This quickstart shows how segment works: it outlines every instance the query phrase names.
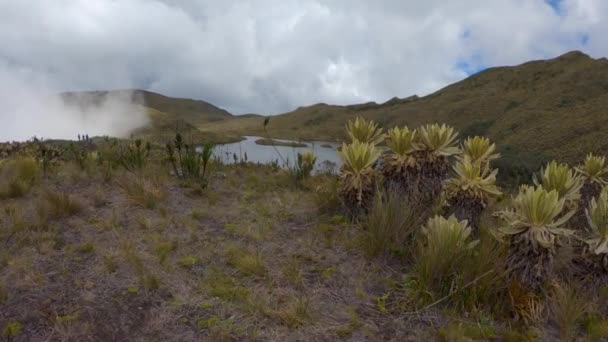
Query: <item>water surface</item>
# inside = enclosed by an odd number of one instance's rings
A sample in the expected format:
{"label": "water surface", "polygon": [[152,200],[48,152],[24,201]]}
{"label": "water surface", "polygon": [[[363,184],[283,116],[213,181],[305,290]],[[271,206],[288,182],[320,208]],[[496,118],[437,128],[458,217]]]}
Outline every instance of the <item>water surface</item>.
{"label": "water surface", "polygon": [[[339,144],[335,142],[317,141],[302,142],[306,147],[273,146],[269,145],[259,145],[254,142],[262,137],[254,136],[244,136],[245,140],[235,143],[216,145],[214,155],[223,162],[227,164],[235,162],[235,155],[237,162],[246,160],[250,162],[254,162],[267,164],[276,162],[280,165],[284,165],[279,153],[285,161],[292,165],[297,158],[297,154],[306,151],[313,151],[317,158],[315,169],[319,170],[332,167],[335,171],[339,167],[341,163],[336,150]],[[273,139],[279,141],[285,141],[287,140]]]}

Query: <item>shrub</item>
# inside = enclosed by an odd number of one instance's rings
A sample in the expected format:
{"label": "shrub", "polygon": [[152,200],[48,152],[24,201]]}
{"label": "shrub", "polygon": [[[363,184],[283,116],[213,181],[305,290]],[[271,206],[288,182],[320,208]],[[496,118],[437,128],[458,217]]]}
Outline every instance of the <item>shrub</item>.
{"label": "shrub", "polygon": [[305,151],[307,152],[297,154],[297,161],[292,171],[296,180],[296,184],[308,178],[311,174],[314,168],[317,158],[312,151]]}
{"label": "shrub", "polygon": [[501,154],[495,153],[496,149],[496,145],[490,142],[491,141],[487,138],[479,136],[470,137],[465,140],[462,145],[463,155],[468,157],[473,163],[487,163],[491,161],[500,157]]}
{"label": "shrub", "polygon": [[529,290],[539,290],[547,275],[551,274],[553,268],[556,244],[556,239],[561,236],[570,235],[572,231],[562,228],[572,215],[574,211],[563,214],[566,199],[561,197],[556,190],[547,191],[541,186],[536,187],[522,186],[520,193],[512,200],[513,208],[499,213],[507,225],[499,229],[506,236],[510,246],[508,260],[509,271],[514,275],[522,286]]}
{"label": "shrub", "polygon": [[343,144],[342,149],[338,153],[343,163],[340,176],[341,183],[339,193],[343,202],[352,215],[356,215],[362,211],[367,209],[374,195],[375,185],[375,172],[372,166],[376,161],[380,155],[380,151],[373,145],[368,143],[362,143],[358,141],[354,141],[351,145]]}
{"label": "shrub", "polygon": [[564,199],[569,203],[577,202],[580,197],[580,190],[583,184],[582,178],[571,168],[566,164],[560,164],[555,161],[551,161],[546,167],[542,169],[540,177],[534,176],[534,182],[537,186],[540,185],[548,191],[555,190],[559,195],[559,197]]}
{"label": "shrub", "polygon": [[415,186],[419,175],[418,161],[416,157],[416,152],[418,148],[418,134],[416,130],[410,130],[406,127],[400,128],[396,127],[388,131],[388,146],[392,152],[384,156],[382,166],[382,173],[384,177],[385,188],[396,190],[404,194],[410,195],[417,190]]}
{"label": "shrub", "polygon": [[181,178],[192,178],[200,181],[203,186],[206,186],[208,182],[209,169],[212,156],[213,156],[214,146],[213,144],[206,144],[202,146],[201,153],[197,151],[195,146],[184,143],[181,134],[177,133],[173,143],[167,143],[166,148],[167,159],[172,166],[175,176]]}
{"label": "shrub", "polygon": [[449,158],[460,153],[460,151],[456,146],[456,139],[458,135],[454,128],[446,125],[430,124],[418,128],[420,142],[417,153],[418,157],[419,177],[417,180],[418,187],[417,191],[419,199],[425,203],[430,204],[437,200],[442,190],[443,181],[447,178],[450,165]]}
{"label": "shrub", "polygon": [[126,170],[131,171],[138,171],[142,170],[147,163],[151,150],[151,146],[150,142],[143,143],[141,139],[137,139],[132,143],[127,144],[121,146],[119,150],[119,154],[118,158],[119,162]]}
{"label": "shrub", "polygon": [[598,198],[592,198],[588,208],[586,210],[586,214],[588,222],[589,231],[584,240],[587,245],[589,253],[589,257],[592,259],[597,259],[599,266],[603,267],[606,270],[608,270],[608,188],[605,187]]}
{"label": "shrub", "polygon": [[451,178],[446,180],[444,184],[449,214],[453,214],[460,220],[466,219],[470,224],[473,230],[475,236],[477,232],[481,214],[491,200],[503,195],[496,185],[496,181],[497,169],[491,170],[488,163],[482,163],[483,159],[478,158],[488,158],[488,156],[484,157],[477,156],[477,161],[472,161],[467,153],[465,157],[458,161],[453,168],[455,175]]}

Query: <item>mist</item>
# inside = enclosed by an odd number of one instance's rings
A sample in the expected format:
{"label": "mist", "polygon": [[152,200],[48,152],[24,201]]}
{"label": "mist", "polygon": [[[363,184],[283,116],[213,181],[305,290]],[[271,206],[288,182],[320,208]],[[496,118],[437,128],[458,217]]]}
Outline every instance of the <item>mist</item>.
{"label": "mist", "polygon": [[21,141],[29,139],[34,136],[46,139],[75,139],[80,134],[87,134],[91,137],[105,135],[117,137],[127,137],[132,130],[144,126],[148,123],[148,118],[141,98],[137,98],[129,91],[105,92],[98,92],[86,95],[77,93],[63,94],[66,90],[53,83],[48,77],[28,69],[22,69],[5,65],[0,65],[0,141]]}

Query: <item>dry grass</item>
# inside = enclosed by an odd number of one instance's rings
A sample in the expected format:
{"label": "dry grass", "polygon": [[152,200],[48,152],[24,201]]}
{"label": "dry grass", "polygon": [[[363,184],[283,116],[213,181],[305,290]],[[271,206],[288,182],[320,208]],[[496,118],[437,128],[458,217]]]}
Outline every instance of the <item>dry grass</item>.
{"label": "dry grass", "polygon": [[66,218],[74,215],[84,210],[84,204],[79,201],[75,196],[63,191],[45,191],[39,201],[39,212],[44,213],[43,216],[55,219]]}
{"label": "dry grass", "polygon": [[[462,257],[450,244],[435,244],[416,253],[411,265],[406,258],[367,258],[359,237],[362,230],[331,210],[319,215],[314,186],[293,187],[283,172],[256,166],[220,167],[227,177],[212,177],[209,188],[195,196],[177,180],[163,176],[168,169],[151,160],[156,169],[144,175],[127,174],[116,171],[112,181],[105,183],[103,175],[95,172],[72,179],[61,167],[20,198],[0,199],[0,330],[10,325],[16,340],[89,340],[238,341],[437,340],[439,327],[444,327],[444,336],[487,337],[494,328],[493,338],[507,339],[519,333],[505,331],[511,322],[504,305],[505,281],[501,272],[489,273],[503,268],[502,249],[483,237],[472,253]],[[383,252],[407,255],[407,245],[414,249],[413,227],[406,218],[413,216],[395,198],[384,211],[380,206],[368,221],[382,223],[373,243]],[[602,336],[607,318],[599,311],[577,317],[573,337],[584,329],[591,336]],[[397,305],[409,283],[409,293],[423,294],[425,304],[450,296],[429,309],[417,312],[421,305]],[[415,287],[412,283],[422,272],[424,264],[426,285]],[[313,176],[310,184],[323,184],[326,176]],[[561,315],[567,316],[570,305],[562,305]],[[552,325],[540,325],[541,331],[551,331]],[[396,240],[385,245],[385,239]]]}
{"label": "dry grass", "polygon": [[240,246],[231,246],[226,249],[225,254],[228,264],[246,275],[264,276],[267,271],[260,253],[258,252],[249,250]]}
{"label": "dry grass", "polygon": [[40,169],[36,161],[32,158],[17,158],[0,164],[0,199],[16,198],[24,196],[31,190],[40,173]]}
{"label": "dry grass", "polygon": [[143,176],[128,175],[118,183],[125,192],[128,199],[133,205],[152,210],[156,209],[166,198],[167,194],[162,184],[162,180],[159,178],[146,178]]}
{"label": "dry grass", "polygon": [[570,340],[580,325],[584,316],[589,313],[592,307],[590,299],[581,288],[574,284],[564,284],[554,283],[550,299],[549,306],[552,319],[558,328],[560,337],[564,340]]}
{"label": "dry grass", "polygon": [[393,191],[386,192],[378,192],[375,197],[374,202],[368,214],[362,222],[362,231],[359,240],[360,247],[370,257],[392,253],[398,255],[411,257],[411,252],[415,235],[419,232],[422,226],[426,221],[430,213],[421,208],[415,203],[406,199],[398,193]]}

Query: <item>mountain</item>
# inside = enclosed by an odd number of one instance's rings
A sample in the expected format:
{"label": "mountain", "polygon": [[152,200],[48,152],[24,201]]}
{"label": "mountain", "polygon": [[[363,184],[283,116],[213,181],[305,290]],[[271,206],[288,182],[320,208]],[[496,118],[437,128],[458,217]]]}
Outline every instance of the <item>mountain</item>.
{"label": "mountain", "polygon": [[204,101],[191,99],[179,98],[165,96],[157,93],[141,90],[133,90],[134,98],[142,99],[143,103],[146,107],[152,108],[158,111],[172,114],[196,127],[203,125],[208,122],[219,121],[233,118],[233,115],[227,111]]}
{"label": "mountain", "polygon": [[60,94],[66,104],[79,106],[84,109],[90,106],[100,105],[106,100],[114,98],[122,101],[126,100],[142,107],[148,115],[149,121],[147,125],[132,131],[134,137],[143,138],[160,143],[164,143],[173,139],[176,131],[181,132],[187,140],[199,143],[208,142],[214,142],[219,143],[236,141],[240,140],[240,135],[217,134],[213,132],[202,133],[197,127],[202,127],[211,122],[234,119],[234,115],[205,101],[171,97],[148,91],[136,89],[126,89],[124,90],[67,92]]}
{"label": "mountain", "polygon": [[[382,104],[370,103],[347,106],[320,104],[299,108],[294,111],[272,117],[267,128],[272,137],[294,139],[339,140],[344,139],[344,124],[359,115],[377,121],[383,126],[406,125],[413,127],[432,122],[446,123],[455,126],[463,137],[471,135],[485,135],[495,141],[508,161],[526,167],[536,167],[548,159],[554,158],[570,162],[580,161],[587,152],[608,153],[608,61],[604,58],[594,59],[579,51],[573,51],[553,59],[533,61],[515,66],[490,68],[424,97],[412,96],[404,99],[394,98]],[[264,118],[250,117],[211,123],[201,130],[223,134],[261,134]]]}

